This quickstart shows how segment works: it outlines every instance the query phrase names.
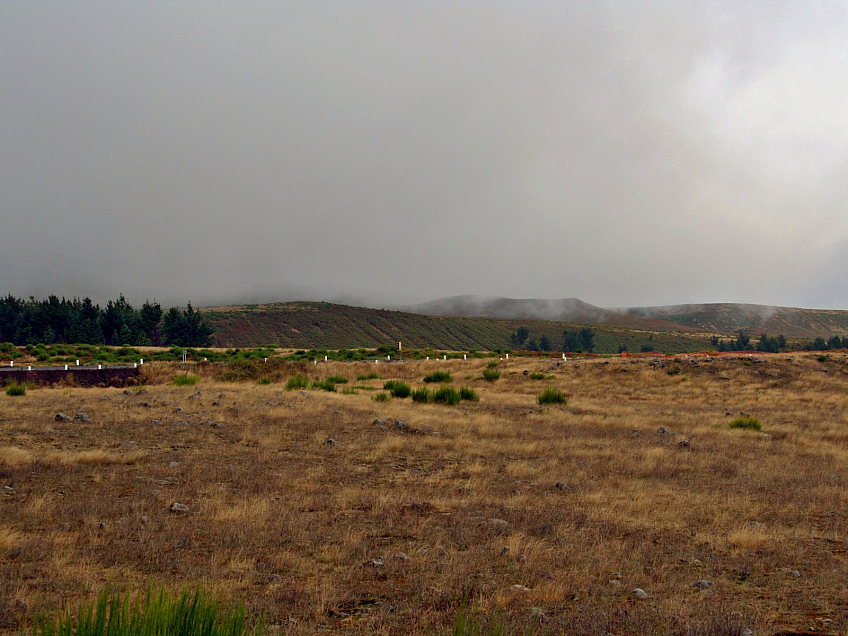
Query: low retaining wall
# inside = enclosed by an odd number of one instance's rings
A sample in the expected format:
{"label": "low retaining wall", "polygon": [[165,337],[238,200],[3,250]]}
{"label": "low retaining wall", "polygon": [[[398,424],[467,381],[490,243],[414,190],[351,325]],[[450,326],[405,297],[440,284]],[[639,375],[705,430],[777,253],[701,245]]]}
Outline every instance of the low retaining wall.
{"label": "low retaining wall", "polygon": [[90,369],[69,367],[68,370],[58,369],[40,370],[36,368],[29,370],[24,369],[4,370],[0,375],[0,385],[4,385],[13,380],[19,382],[31,382],[38,385],[48,385],[65,382],[81,386],[104,386],[119,387],[138,384],[139,368],[116,368]]}

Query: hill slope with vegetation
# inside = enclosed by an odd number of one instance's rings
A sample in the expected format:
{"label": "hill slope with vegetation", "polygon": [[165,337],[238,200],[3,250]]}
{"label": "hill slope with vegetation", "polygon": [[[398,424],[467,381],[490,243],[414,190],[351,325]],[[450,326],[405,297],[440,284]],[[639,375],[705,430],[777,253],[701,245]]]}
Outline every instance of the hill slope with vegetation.
{"label": "hill slope with vegetation", "polygon": [[746,331],[754,335],[762,333],[775,334],[782,334],[788,337],[805,338],[836,335],[843,336],[848,334],[848,310],[807,309],[731,303],[714,303],[712,304],[692,304],[673,306],[647,307],[630,308],[625,310],[629,315],[671,321],[687,327],[725,333],[735,333]]}
{"label": "hill slope with vegetation", "polygon": [[[552,351],[560,351],[563,347],[565,330],[573,332],[580,328],[575,323],[533,320],[428,316],[389,310],[347,306],[323,302],[292,302],[260,305],[204,308],[203,314],[215,330],[215,345],[222,347],[244,347],[270,343],[297,349],[324,348],[332,349],[366,347],[403,344],[404,348],[455,350],[489,350],[528,348],[531,343],[541,344],[545,337]],[[668,351],[697,351],[709,346],[708,334],[638,330],[609,326],[594,327],[594,352],[615,354],[622,346],[631,352],[647,348]],[[528,334],[521,343],[516,343],[514,335],[523,328]]]}

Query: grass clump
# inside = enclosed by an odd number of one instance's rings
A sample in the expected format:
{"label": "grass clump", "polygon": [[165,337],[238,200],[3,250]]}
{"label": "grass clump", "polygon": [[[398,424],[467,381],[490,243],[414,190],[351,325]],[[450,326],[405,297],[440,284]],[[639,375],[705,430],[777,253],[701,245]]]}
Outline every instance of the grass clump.
{"label": "grass clump", "polygon": [[331,382],[335,384],[344,384],[348,382],[347,378],[343,376],[333,375],[335,376],[329,376],[326,380],[327,382]]}
{"label": "grass clump", "polygon": [[336,392],[336,383],[332,377],[321,381],[313,381],[311,387],[313,390],[318,389],[323,390],[329,392]]}
{"label": "grass clump", "polygon": [[267,385],[271,384],[271,379],[267,377],[262,377],[258,379],[258,384],[263,385]]}
{"label": "grass clump", "polygon": [[6,395],[11,396],[25,396],[28,388],[33,388],[33,384],[29,382],[18,382],[13,380],[6,384],[5,391]]}
{"label": "grass clump", "polygon": [[746,416],[739,416],[729,423],[729,427],[733,429],[743,429],[761,431],[762,427],[760,420],[754,417]]}
{"label": "grass clump", "polygon": [[421,387],[412,392],[412,401],[420,403],[428,403],[433,401],[432,396],[432,391],[425,387]]}
{"label": "grass clump", "polygon": [[359,381],[364,381],[376,379],[382,379],[382,376],[374,372],[369,372],[371,373],[357,375],[356,380]]}
{"label": "grass clump", "polygon": [[372,396],[371,400],[378,402],[386,402],[390,400],[391,396],[387,393],[384,392],[380,392]]}
{"label": "grass clump", "polygon": [[383,389],[389,391],[392,397],[403,398],[409,397],[412,393],[410,385],[404,382],[396,380],[390,380],[384,383]]}
{"label": "grass clump", "polygon": [[449,371],[436,371],[424,377],[423,380],[426,383],[431,383],[452,382],[453,379]]}
{"label": "grass clump", "polygon": [[466,401],[478,402],[479,398],[478,394],[470,387],[462,386],[459,391],[461,400]]}
{"label": "grass clump", "polygon": [[187,373],[185,374],[176,376],[173,381],[174,386],[192,386],[196,385],[200,378],[194,374]]}
{"label": "grass clump", "polygon": [[432,401],[436,403],[443,403],[449,405],[457,405],[461,400],[460,392],[452,387],[447,386],[443,386],[433,392]]}
{"label": "grass clump", "polygon": [[493,382],[499,378],[501,374],[500,371],[492,367],[488,367],[484,369],[482,374],[484,379],[489,382]]}
{"label": "grass clump", "polygon": [[529,378],[531,379],[538,380],[542,380],[546,379],[546,375],[544,373],[538,372],[533,372],[529,374]]}
{"label": "grass clump", "polygon": [[351,387],[346,387],[342,390],[342,394],[347,395],[355,395],[357,394],[357,390],[355,388]]}
{"label": "grass clump", "polygon": [[539,405],[552,404],[567,404],[567,397],[558,389],[554,387],[547,387],[542,392],[537,395],[537,401]]}
{"label": "grass clump", "polygon": [[140,593],[133,602],[129,594],[112,593],[108,585],[95,602],[79,605],[75,618],[72,611],[63,612],[56,616],[37,616],[34,622],[33,636],[150,636],[169,634],[185,636],[257,636],[263,632],[261,626],[254,630],[249,627],[243,607],[239,604],[227,611],[221,611],[218,601],[207,598],[199,588],[192,593],[185,591],[177,595],[166,591],[164,587],[157,592],[148,589],[142,601]]}
{"label": "grass clump", "polygon": [[309,378],[303,375],[298,374],[288,378],[286,385],[286,390],[299,390],[306,389],[309,385]]}

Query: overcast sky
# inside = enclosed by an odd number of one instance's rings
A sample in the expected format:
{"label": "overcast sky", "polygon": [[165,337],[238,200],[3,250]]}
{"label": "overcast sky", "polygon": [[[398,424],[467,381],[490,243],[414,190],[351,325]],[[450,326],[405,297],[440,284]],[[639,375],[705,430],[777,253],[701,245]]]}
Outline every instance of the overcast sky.
{"label": "overcast sky", "polygon": [[101,303],[123,292],[132,303],[155,298],[166,304],[316,299],[385,306],[463,294],[550,298],[575,297],[604,307],[706,302],[737,302],[848,309],[848,10],[845,3],[796,1],[635,2],[436,2],[40,2],[19,0],[0,5],[0,294],[90,296]]}

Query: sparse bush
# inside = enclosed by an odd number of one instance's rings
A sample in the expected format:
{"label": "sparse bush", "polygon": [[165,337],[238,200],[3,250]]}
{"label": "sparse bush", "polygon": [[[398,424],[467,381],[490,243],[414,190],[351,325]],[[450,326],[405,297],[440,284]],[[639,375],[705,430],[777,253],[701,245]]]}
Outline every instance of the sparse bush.
{"label": "sparse bush", "polygon": [[733,429],[744,429],[761,431],[762,427],[761,422],[756,418],[748,416],[739,416],[729,423],[729,427]]}
{"label": "sparse bush", "polygon": [[459,391],[461,400],[476,402],[479,401],[479,397],[477,393],[470,387],[462,386]]}
{"label": "sparse bush", "polygon": [[443,386],[433,391],[433,402],[442,403],[449,405],[455,405],[459,403],[461,399],[460,392],[452,387],[447,386]]}
{"label": "sparse bush", "polygon": [[412,392],[412,400],[415,402],[424,403],[433,402],[432,392],[425,387],[421,387]]}
{"label": "sparse bush", "polygon": [[371,372],[367,374],[361,374],[356,377],[357,381],[365,381],[375,379],[382,379],[382,376],[374,372]]}
{"label": "sparse bush", "polygon": [[828,360],[828,356],[823,354],[817,357],[817,361],[822,363],[827,361]]}
{"label": "sparse bush", "polygon": [[495,368],[499,366],[499,361],[497,360],[491,360],[487,362],[486,367],[489,368]]}
{"label": "sparse bush", "polygon": [[483,375],[482,373],[484,379],[489,382],[493,382],[499,378],[501,374],[500,371],[494,368],[488,368],[483,370]]}
{"label": "sparse bush", "polygon": [[396,380],[390,380],[384,383],[384,390],[388,390],[393,397],[401,398],[405,398],[410,396],[412,392],[410,385],[404,382]]}
{"label": "sparse bush", "polygon": [[371,399],[377,402],[385,402],[389,401],[392,397],[387,393],[381,392],[373,395]]}
{"label": "sparse bush", "polygon": [[533,372],[529,374],[529,378],[531,379],[538,380],[542,380],[546,379],[546,375],[544,373],[538,372]]}
{"label": "sparse bush", "polygon": [[267,385],[271,384],[271,379],[267,377],[262,377],[258,379],[258,384],[263,385]]}
{"label": "sparse bush", "polygon": [[451,382],[453,379],[451,375],[448,371],[436,371],[424,377],[423,381],[426,383]]}
{"label": "sparse bush", "polygon": [[542,392],[537,395],[537,400],[540,405],[551,404],[567,404],[567,398],[560,390],[554,387],[547,387]]}
{"label": "sparse bush", "polygon": [[335,384],[344,384],[348,382],[347,378],[343,376],[333,375],[335,376],[329,376],[326,380],[327,382],[331,382]]}
{"label": "sparse bush", "polygon": [[191,386],[195,385],[199,381],[199,377],[194,374],[187,373],[185,374],[176,376],[173,381],[174,386]]}
{"label": "sparse bush", "polygon": [[299,374],[289,377],[286,383],[286,390],[300,390],[304,389],[308,387],[310,382],[308,377]]}
{"label": "sparse bush", "polygon": [[356,388],[349,387],[347,387],[342,390],[342,394],[347,395],[354,395],[358,392],[354,389]]}

